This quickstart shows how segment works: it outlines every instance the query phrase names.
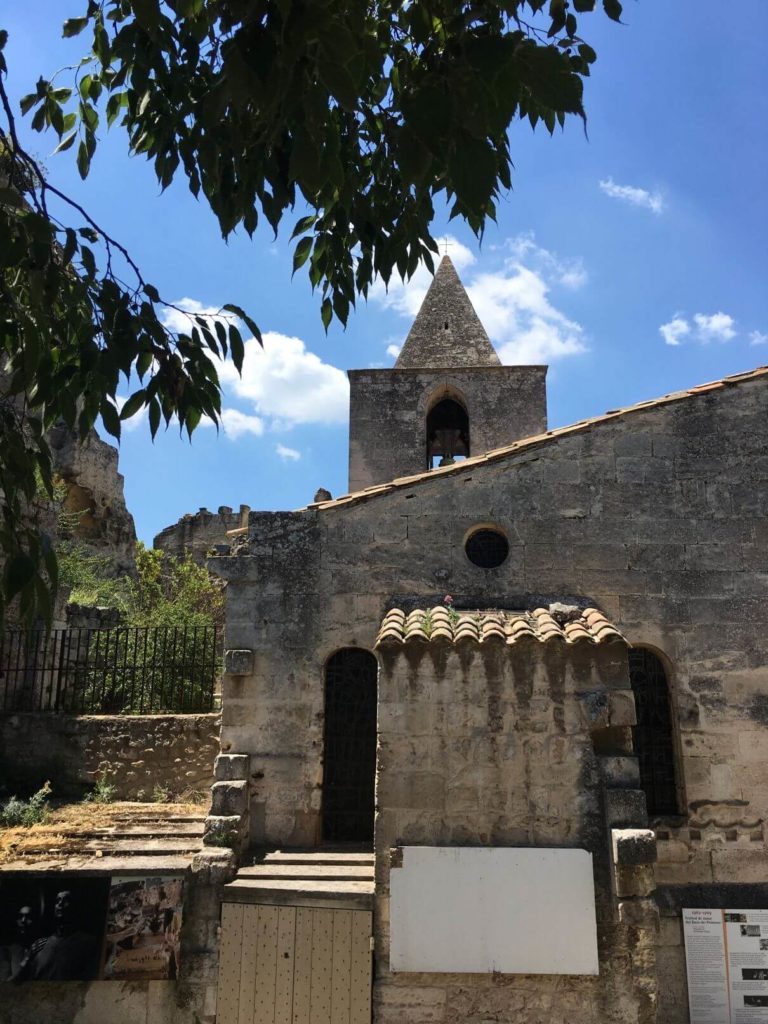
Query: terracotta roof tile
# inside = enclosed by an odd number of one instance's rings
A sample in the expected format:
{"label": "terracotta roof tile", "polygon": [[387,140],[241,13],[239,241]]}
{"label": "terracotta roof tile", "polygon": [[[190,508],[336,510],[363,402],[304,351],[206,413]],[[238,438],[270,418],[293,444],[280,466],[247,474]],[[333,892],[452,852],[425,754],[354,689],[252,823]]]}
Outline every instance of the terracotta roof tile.
{"label": "terracotta roof tile", "polygon": [[599,644],[626,641],[620,631],[597,609],[574,610],[563,624],[546,608],[537,608],[531,611],[501,611],[495,610],[459,611],[443,606],[437,606],[431,609],[416,609],[407,614],[400,608],[392,608],[383,618],[376,641],[376,647],[395,646],[415,641],[424,642],[446,641],[455,644],[463,642],[486,643],[501,642],[511,646],[522,641],[546,642],[556,640],[571,645],[582,643]]}
{"label": "terracotta roof tile", "polygon": [[603,415],[583,420],[576,423],[522,439],[512,444],[464,460],[451,465],[419,474],[403,477],[328,501],[313,503],[305,508],[325,510],[363,501],[380,494],[404,487],[408,487],[448,474],[460,473],[484,463],[496,461],[557,440],[562,437],[586,431],[617,418],[678,402],[693,399],[709,393],[745,382],[768,378],[768,367],[759,367],[752,370],[626,407],[609,411]]}

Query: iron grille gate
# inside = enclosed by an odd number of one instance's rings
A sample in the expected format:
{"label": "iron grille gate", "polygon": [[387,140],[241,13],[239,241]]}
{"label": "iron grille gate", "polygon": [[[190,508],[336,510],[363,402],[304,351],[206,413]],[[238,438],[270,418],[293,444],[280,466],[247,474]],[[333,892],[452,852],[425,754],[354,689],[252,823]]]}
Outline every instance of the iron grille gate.
{"label": "iron grille gate", "polygon": [[673,724],[668,685],[663,665],[657,656],[650,651],[642,649],[631,649],[629,654],[630,679],[635,698],[637,724],[633,729],[634,749],[639,761],[641,784],[646,794],[649,815],[677,814],[679,810],[676,778]]}
{"label": "iron grille gate", "polygon": [[373,840],[375,792],[377,691],[377,661],[371,653],[357,648],[347,648],[338,652],[329,659],[326,667],[323,802],[323,839],[327,841],[369,843]]}
{"label": "iron grille gate", "polygon": [[219,657],[215,627],[126,627],[111,629],[11,630],[0,636],[0,712],[38,711],[77,714],[135,714],[165,712],[206,712],[212,710]]}

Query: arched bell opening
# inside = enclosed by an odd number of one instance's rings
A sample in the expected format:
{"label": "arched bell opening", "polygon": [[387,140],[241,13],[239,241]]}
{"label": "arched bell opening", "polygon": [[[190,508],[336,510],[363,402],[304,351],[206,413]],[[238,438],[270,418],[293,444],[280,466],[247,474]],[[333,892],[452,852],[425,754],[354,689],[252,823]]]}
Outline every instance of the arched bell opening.
{"label": "arched bell opening", "polygon": [[322,839],[328,843],[349,843],[372,845],[374,832],[377,728],[377,688],[378,662],[373,654],[361,648],[342,648],[326,661],[323,776]]}
{"label": "arched bell opening", "polygon": [[466,407],[454,397],[446,397],[434,404],[427,415],[426,428],[427,470],[451,464],[458,460],[470,457],[470,443],[469,418]]}

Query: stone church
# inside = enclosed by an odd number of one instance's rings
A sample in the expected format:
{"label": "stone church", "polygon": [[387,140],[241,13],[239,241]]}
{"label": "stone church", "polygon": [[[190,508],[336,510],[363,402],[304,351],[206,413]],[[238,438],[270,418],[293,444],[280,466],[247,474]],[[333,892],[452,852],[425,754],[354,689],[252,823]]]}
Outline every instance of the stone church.
{"label": "stone church", "polygon": [[[443,259],[394,368],[350,371],[349,494],[293,512],[253,513],[221,543],[208,564],[228,585],[221,743],[209,833],[233,831],[241,848],[266,852],[224,889],[218,1021],[267,1020],[440,1024],[689,1021],[682,922],[684,908],[768,908],[768,520],[768,369],[757,370],[548,431],[544,366],[502,366],[448,257]],[[294,943],[308,974],[281,977],[282,943]],[[259,1017],[260,999],[274,1008]]]}

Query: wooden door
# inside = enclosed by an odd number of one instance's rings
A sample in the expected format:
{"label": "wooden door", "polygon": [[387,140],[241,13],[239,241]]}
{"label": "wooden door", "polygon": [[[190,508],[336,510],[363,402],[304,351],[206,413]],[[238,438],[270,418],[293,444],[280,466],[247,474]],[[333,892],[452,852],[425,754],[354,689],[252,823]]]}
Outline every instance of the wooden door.
{"label": "wooden door", "polygon": [[217,1024],[371,1024],[371,953],[372,915],[370,911],[324,909],[304,907],[225,903],[222,907],[222,931],[220,953]]}

